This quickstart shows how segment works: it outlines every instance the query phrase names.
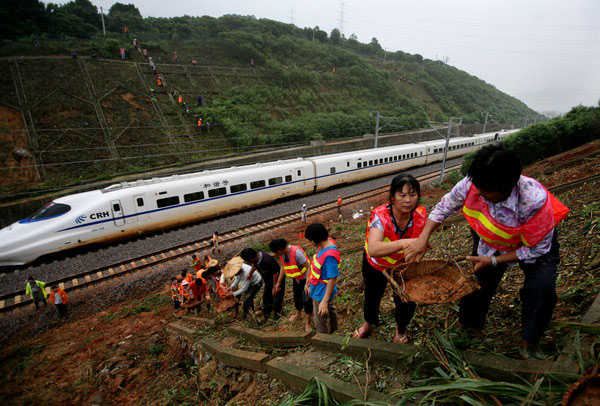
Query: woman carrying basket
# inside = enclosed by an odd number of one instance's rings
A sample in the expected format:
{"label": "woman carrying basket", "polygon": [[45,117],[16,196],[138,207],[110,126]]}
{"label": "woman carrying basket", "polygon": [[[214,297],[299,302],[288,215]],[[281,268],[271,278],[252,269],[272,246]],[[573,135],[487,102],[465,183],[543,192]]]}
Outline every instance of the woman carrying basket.
{"label": "woman carrying basket", "polygon": [[[426,224],[427,217],[425,208],[418,205],[420,197],[420,184],[412,175],[397,175],[392,181],[389,194],[389,202],[374,209],[367,224],[365,247],[363,258],[362,272],[365,286],[364,311],[365,322],[353,333],[353,338],[367,338],[379,324],[379,309],[381,300],[388,283],[387,270],[397,267],[404,261],[404,249],[408,241],[418,237]],[[406,328],[413,316],[415,309],[415,302],[404,302],[398,295],[394,293],[395,310],[394,314],[397,325],[394,342],[399,343],[407,343]]]}

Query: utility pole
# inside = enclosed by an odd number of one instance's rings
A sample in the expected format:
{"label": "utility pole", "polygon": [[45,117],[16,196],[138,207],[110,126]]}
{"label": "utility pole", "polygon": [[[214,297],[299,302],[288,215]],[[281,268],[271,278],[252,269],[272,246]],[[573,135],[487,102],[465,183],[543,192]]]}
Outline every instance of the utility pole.
{"label": "utility pole", "polygon": [[487,111],[486,114],[483,128],[482,133],[485,133],[486,128],[487,124],[488,118],[489,113]]}
{"label": "utility pole", "polygon": [[101,19],[102,23],[103,35],[105,38],[106,34],[104,19],[103,13],[103,9],[101,6]]}
{"label": "utility pole", "polygon": [[314,45],[315,35],[315,28],[313,28],[312,33],[312,42]]}
{"label": "utility pole", "polygon": [[394,120],[399,119],[399,117],[389,116],[391,117],[381,116],[379,111],[373,111],[369,114],[371,118],[375,112],[376,114],[376,124],[374,138],[374,148],[378,148],[378,138],[379,130],[389,125],[394,126],[398,128],[402,128],[404,126],[397,125],[393,125],[388,123],[381,127],[380,126],[380,120],[384,119],[389,120]]}
{"label": "utility pole", "polygon": [[456,117],[450,117],[448,124],[448,130],[445,136],[442,134],[431,124],[433,122],[428,121],[428,123],[441,137],[445,139],[445,143],[444,152],[441,171],[439,183],[443,182],[446,164],[447,154],[449,142],[451,135],[452,124],[454,120],[459,120],[459,127],[462,123],[462,118]]}

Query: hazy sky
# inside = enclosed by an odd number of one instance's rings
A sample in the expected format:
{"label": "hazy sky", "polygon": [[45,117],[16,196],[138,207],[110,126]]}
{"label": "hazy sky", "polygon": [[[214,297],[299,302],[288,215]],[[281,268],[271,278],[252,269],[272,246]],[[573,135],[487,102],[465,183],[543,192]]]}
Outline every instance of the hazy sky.
{"label": "hazy sky", "polygon": [[[522,100],[535,110],[554,110],[565,111],[577,104],[596,105],[600,97],[600,0],[413,0],[409,1],[377,0],[364,1],[352,0],[340,1],[324,0],[228,0],[212,1],[190,0],[159,1],[155,0],[120,0],[124,3],[132,2],[139,8],[143,16],[167,17],[185,15],[199,16],[208,15],[217,17],[226,14],[252,15],[295,24],[301,27],[318,26],[328,32],[340,25],[343,6],[343,33],[348,37],[354,32],[361,42],[368,42],[375,36],[386,50],[418,53],[429,59],[448,57],[449,63],[492,84],[501,90]],[[105,11],[116,1],[112,0],[92,0],[98,7],[103,6]]]}

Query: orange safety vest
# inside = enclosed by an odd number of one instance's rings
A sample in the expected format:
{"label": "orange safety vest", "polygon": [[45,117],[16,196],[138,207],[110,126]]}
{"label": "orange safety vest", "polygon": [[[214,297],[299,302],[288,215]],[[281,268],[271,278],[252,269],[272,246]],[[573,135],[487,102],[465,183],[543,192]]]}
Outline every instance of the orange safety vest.
{"label": "orange safety vest", "polygon": [[202,268],[202,264],[200,260],[198,258],[192,265],[192,266],[196,272],[200,271]]}
{"label": "orange safety vest", "polygon": [[187,273],[185,279],[186,280],[191,283],[193,280],[193,274],[191,273]]}
{"label": "orange safety vest", "polygon": [[68,300],[68,298],[65,291],[63,289],[59,288],[55,289],[57,290],[51,292],[49,296],[49,299],[51,303],[54,303],[54,297],[55,293],[58,293],[62,300],[63,305],[64,304],[67,304]]}
{"label": "orange safety vest", "polygon": [[162,80],[159,78],[157,78],[157,80],[158,86],[162,86]]}
{"label": "orange safety vest", "polygon": [[176,298],[180,296],[181,296],[181,287],[178,283],[176,284],[172,284],[171,286],[171,290],[172,298]]}
{"label": "orange safety vest", "polygon": [[[372,211],[371,216],[367,224],[365,242],[365,251],[369,264],[374,268],[380,271],[394,267],[399,262],[404,260],[404,251],[402,250],[384,257],[376,258],[369,255],[368,246],[369,231],[371,224],[374,219],[375,215],[379,218],[384,228],[384,242],[389,242],[399,240],[391,215],[391,203],[379,206]],[[404,234],[401,238],[405,239],[418,237],[424,229],[427,219],[426,207],[418,206],[412,213],[413,220],[413,224]]]}
{"label": "orange safety vest", "polygon": [[[327,257],[334,257],[339,265],[341,262],[340,254],[338,248],[334,245],[332,249],[328,249],[319,257],[317,257],[318,249],[316,254],[315,253],[311,262],[311,271],[309,277],[309,281],[311,285],[315,286],[319,283],[327,284],[329,280],[321,279],[321,269]],[[330,239],[334,244],[335,244],[334,240]]]}
{"label": "orange safety vest", "polygon": [[487,202],[478,194],[476,187],[472,185],[468,193],[462,209],[463,214],[472,228],[486,244],[500,251],[513,251],[524,245],[530,247],[535,246],[568,214],[569,209],[545,188],[547,195],[546,202],[530,219],[520,226],[507,226],[496,221],[490,214]]}
{"label": "orange safety vest", "polygon": [[338,197],[337,201],[337,205],[340,206],[342,205],[342,198],[340,197]]}
{"label": "orange safety vest", "polygon": [[296,253],[298,249],[306,256],[305,251],[299,246],[294,245],[290,245],[290,252],[288,256],[289,262],[284,261],[284,256],[280,256],[281,261],[284,266],[284,273],[289,277],[298,280],[302,280],[304,276],[307,269],[307,263],[300,270],[296,262]]}
{"label": "orange safety vest", "polygon": [[182,96],[179,96],[178,98],[178,102],[181,103],[183,102],[183,100]]}
{"label": "orange safety vest", "polygon": [[200,118],[197,123],[198,127],[201,127],[202,125],[202,121]]}

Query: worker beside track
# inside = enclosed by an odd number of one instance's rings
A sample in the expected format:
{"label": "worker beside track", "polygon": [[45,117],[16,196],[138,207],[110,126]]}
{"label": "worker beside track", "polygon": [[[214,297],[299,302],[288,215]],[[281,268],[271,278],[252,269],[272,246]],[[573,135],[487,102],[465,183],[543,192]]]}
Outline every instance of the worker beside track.
{"label": "worker beside track", "polygon": [[280,272],[278,280],[274,287],[274,295],[276,295],[285,283],[285,276],[292,278],[294,305],[297,312],[291,316],[289,320],[290,322],[300,319],[303,309],[305,313],[305,331],[310,332],[312,328],[310,319],[313,312],[313,308],[311,299],[304,289],[306,285],[307,277],[307,271],[310,267],[310,262],[305,252],[300,246],[294,245],[290,245],[285,239],[279,238],[271,241],[269,245],[272,252],[278,255],[280,261],[283,266],[283,272]]}
{"label": "worker beside track", "polygon": [[68,318],[68,310],[67,308],[68,298],[65,291],[59,287],[53,286],[50,293],[49,298],[50,302],[56,306],[58,316],[61,317]]}
{"label": "worker beside track", "polygon": [[26,285],[26,295],[30,295],[35,305],[37,311],[39,308],[39,302],[43,302],[45,307],[47,305],[47,300],[46,302],[47,294],[45,291],[45,282],[35,280],[32,276],[30,276]]}
{"label": "worker beside track", "polygon": [[462,298],[460,303],[458,325],[463,328],[482,329],[493,297],[509,263],[518,262],[525,278],[520,293],[522,304],[522,332],[519,350],[521,357],[541,356],[535,349],[551,319],[558,299],[555,288],[559,259],[559,248],[556,226],[570,211],[536,180],[521,175],[522,167],[517,155],[502,145],[487,145],[477,152],[469,168],[467,176],[455,185],[451,192],[445,195],[430,214],[424,229],[419,238],[412,240],[405,248],[406,261],[420,261],[426,251],[429,237],[447,217],[461,209],[471,228],[474,239],[473,254],[466,258],[473,263],[480,289]]}

